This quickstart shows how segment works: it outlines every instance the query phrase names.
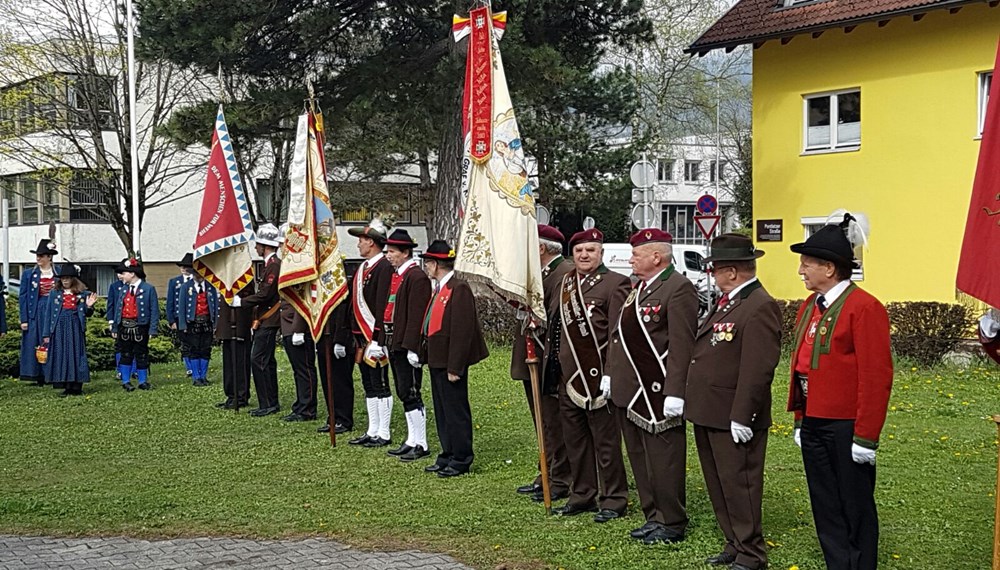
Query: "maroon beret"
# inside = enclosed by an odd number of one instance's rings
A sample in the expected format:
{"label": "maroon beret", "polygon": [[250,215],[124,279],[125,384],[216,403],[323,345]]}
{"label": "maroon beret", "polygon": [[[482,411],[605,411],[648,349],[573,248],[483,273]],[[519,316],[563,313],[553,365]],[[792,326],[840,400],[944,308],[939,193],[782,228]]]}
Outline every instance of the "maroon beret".
{"label": "maroon beret", "polygon": [[648,228],[637,231],[630,239],[629,242],[633,247],[643,245],[649,243],[672,243],[672,235],[668,232],[655,228]]}
{"label": "maroon beret", "polygon": [[543,224],[538,224],[538,237],[542,239],[562,244],[565,240],[564,235],[556,228],[552,226]]}
{"label": "maroon beret", "polygon": [[578,244],[583,243],[594,242],[603,244],[604,240],[604,234],[598,229],[594,228],[594,229],[585,230],[575,233],[571,238],[569,244],[570,249],[572,249]]}

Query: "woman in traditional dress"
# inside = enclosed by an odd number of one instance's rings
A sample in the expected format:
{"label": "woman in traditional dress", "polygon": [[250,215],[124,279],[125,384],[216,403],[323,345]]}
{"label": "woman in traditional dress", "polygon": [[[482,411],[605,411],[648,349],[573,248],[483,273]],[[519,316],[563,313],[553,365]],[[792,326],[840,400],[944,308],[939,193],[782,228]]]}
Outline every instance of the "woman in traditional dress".
{"label": "woman in traditional dress", "polygon": [[70,263],[64,263],[59,274],[59,284],[51,295],[51,304],[50,334],[48,338],[48,361],[46,369],[46,381],[57,388],[64,387],[63,396],[82,394],[82,384],[90,380],[85,340],[86,318],[94,314],[93,306],[97,299],[97,294],[86,290],[84,284],[80,281],[78,268]]}
{"label": "woman in traditional dress", "polygon": [[49,302],[49,295],[55,285],[57,274],[51,258],[58,253],[49,239],[42,239],[36,249],[29,252],[36,254],[36,266],[24,272],[20,280],[19,299],[19,315],[22,334],[20,360],[20,380],[37,382],[40,387],[45,384],[45,365],[38,362],[35,349],[44,345],[44,338],[49,335],[51,314]]}

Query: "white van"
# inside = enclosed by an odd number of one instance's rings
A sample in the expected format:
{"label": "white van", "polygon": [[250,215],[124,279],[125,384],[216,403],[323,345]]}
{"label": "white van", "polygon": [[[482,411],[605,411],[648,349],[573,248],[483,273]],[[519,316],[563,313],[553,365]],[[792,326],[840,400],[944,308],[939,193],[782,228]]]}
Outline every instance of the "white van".
{"label": "white van", "polygon": [[[705,276],[703,259],[707,256],[707,248],[701,245],[673,244],[673,262],[676,269],[694,283]],[[627,243],[604,243],[603,263],[611,270],[631,277],[632,271],[629,262],[631,256],[632,246]]]}

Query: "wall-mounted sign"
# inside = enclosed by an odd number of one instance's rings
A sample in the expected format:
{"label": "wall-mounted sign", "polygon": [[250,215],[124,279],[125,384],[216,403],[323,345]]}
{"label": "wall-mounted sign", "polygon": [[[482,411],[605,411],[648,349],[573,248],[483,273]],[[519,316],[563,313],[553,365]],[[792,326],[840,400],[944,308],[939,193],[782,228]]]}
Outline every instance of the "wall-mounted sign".
{"label": "wall-mounted sign", "polygon": [[761,242],[781,242],[783,239],[783,220],[779,219],[771,219],[769,220],[757,220],[756,225],[756,241]]}

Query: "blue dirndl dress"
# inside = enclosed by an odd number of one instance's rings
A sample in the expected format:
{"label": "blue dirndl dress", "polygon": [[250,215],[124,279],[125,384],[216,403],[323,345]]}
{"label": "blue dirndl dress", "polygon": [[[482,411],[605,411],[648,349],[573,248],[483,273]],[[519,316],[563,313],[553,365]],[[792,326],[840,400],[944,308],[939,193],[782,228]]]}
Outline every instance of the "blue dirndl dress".
{"label": "blue dirndl dress", "polygon": [[89,367],[87,358],[85,336],[85,321],[87,314],[94,312],[87,308],[85,302],[88,292],[75,295],[76,305],[72,310],[63,307],[63,291],[55,290],[51,296],[51,334],[49,338],[48,362],[46,368],[46,382],[59,387],[66,383],[84,383],[90,381]]}
{"label": "blue dirndl dress", "polygon": [[[27,330],[22,331],[20,358],[20,375],[22,379],[41,381],[45,376],[45,369],[47,365],[38,364],[35,351],[37,347],[43,345],[43,339],[50,333],[52,311],[49,303],[51,296],[42,282],[41,271],[37,268],[23,272],[19,294],[20,321],[28,325]],[[58,279],[58,274],[53,270],[52,281],[52,287]]]}

